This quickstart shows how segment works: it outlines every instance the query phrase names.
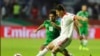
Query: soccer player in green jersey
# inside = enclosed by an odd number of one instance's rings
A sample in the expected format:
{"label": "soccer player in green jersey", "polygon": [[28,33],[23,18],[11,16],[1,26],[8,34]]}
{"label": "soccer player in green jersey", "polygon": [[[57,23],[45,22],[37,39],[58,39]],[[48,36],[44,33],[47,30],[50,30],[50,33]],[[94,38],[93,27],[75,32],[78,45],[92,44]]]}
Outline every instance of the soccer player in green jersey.
{"label": "soccer player in green jersey", "polygon": [[[56,17],[56,11],[52,10],[51,10],[49,14],[49,20],[45,20],[43,24],[42,24],[36,29],[35,33],[41,29],[44,28],[46,29],[46,42],[41,46],[40,51],[40,52],[53,40],[59,36],[60,32],[60,22],[56,20],[57,15]],[[52,52],[52,56],[54,55]]]}
{"label": "soccer player in green jersey", "polygon": [[[80,36],[79,37],[81,41],[81,45],[79,47],[80,50],[90,50],[87,48],[87,44],[88,40],[87,42],[88,32],[88,21],[81,21],[81,20],[78,22],[82,24],[79,26],[79,34]],[[88,18],[89,15],[87,11],[87,6],[86,5],[82,5],[82,10],[77,13],[78,16],[82,16],[84,18]]]}

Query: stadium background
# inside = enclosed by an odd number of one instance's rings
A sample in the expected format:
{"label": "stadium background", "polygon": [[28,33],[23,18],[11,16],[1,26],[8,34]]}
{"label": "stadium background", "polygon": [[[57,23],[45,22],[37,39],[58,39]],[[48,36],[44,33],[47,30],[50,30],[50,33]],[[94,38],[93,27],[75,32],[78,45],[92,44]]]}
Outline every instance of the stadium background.
{"label": "stadium background", "polygon": [[[92,54],[93,52],[94,56],[99,56],[100,54],[99,55],[100,49],[100,0],[0,0],[0,11],[1,9],[0,18],[1,18],[0,20],[1,24],[0,29],[1,47],[1,56],[12,56],[16,53],[22,53],[23,56],[35,56],[38,51],[40,46],[44,43],[45,39],[45,29],[40,30],[38,33],[33,33],[34,30],[42,23],[43,23],[44,20],[48,19],[48,11],[49,13],[50,9],[52,9],[58,4],[62,4],[66,7],[64,8],[69,12],[76,14],[81,8],[82,3],[83,4],[86,4],[88,6],[89,18],[89,37],[90,41],[89,46],[90,47],[92,51],[91,52]],[[87,53],[91,53],[90,52],[86,52],[80,53],[82,52],[78,51],[79,39],[77,42],[77,34],[75,30],[73,33],[73,37],[74,39],[71,45],[73,46],[71,47],[70,45],[69,50],[75,54],[75,56],[83,55],[84,56],[88,56]],[[47,55],[50,56],[50,53]],[[58,54],[58,55],[62,56],[59,54]],[[75,52],[76,51],[78,52]]]}

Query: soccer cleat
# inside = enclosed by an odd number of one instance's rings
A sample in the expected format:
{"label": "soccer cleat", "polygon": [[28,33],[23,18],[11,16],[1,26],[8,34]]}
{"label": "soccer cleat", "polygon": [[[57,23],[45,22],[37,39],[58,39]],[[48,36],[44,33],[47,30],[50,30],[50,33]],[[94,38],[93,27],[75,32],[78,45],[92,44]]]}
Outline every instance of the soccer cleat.
{"label": "soccer cleat", "polygon": [[71,53],[70,56],[73,56]]}
{"label": "soccer cleat", "polygon": [[79,47],[79,50],[82,50],[83,48],[81,44]]}
{"label": "soccer cleat", "polygon": [[84,52],[85,51],[89,51],[89,48],[85,47],[83,47]]}
{"label": "soccer cleat", "polygon": [[72,53],[69,53],[69,56],[73,56]]}

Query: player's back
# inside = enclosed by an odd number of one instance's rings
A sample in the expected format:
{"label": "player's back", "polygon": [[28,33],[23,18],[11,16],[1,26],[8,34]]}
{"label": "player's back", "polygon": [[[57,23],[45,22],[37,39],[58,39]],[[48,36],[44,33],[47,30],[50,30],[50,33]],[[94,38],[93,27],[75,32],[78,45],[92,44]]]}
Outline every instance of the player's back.
{"label": "player's back", "polygon": [[73,29],[74,24],[73,19],[74,21],[74,15],[70,13],[67,13],[62,17],[61,22],[61,35],[63,35],[65,37],[71,37]]}

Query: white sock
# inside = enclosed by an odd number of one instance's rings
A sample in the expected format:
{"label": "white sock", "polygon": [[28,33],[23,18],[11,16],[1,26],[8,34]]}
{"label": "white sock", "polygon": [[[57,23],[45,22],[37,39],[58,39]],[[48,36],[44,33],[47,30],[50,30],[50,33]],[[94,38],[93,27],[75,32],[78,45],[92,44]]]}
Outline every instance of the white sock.
{"label": "white sock", "polygon": [[39,52],[36,56],[44,56],[48,51],[47,47],[46,49],[45,47],[43,50]]}
{"label": "white sock", "polygon": [[83,46],[86,47],[88,42],[87,40],[83,40]]}
{"label": "white sock", "polygon": [[51,53],[51,56],[56,56],[56,54],[55,53]]}

